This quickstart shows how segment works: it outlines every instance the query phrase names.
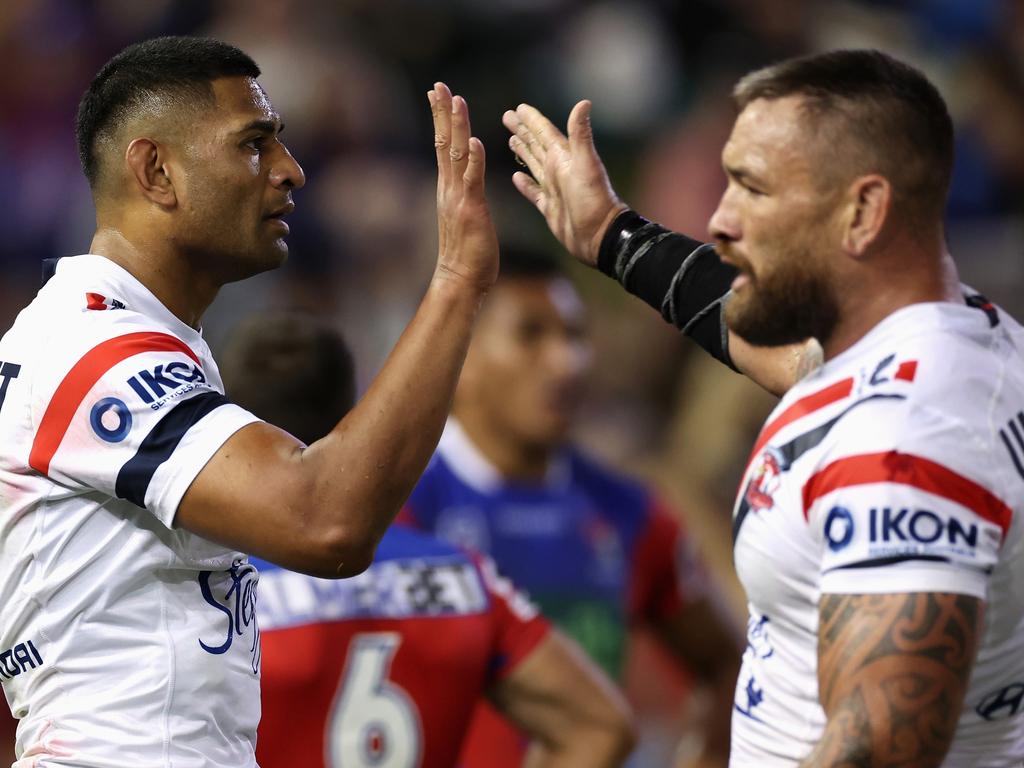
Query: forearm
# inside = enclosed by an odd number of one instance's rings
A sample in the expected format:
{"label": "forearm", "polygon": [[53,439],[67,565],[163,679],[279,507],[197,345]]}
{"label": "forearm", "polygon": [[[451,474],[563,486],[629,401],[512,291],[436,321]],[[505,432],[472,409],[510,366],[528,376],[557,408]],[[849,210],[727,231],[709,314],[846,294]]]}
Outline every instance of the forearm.
{"label": "forearm", "polygon": [[722,262],[711,245],[668,230],[628,210],[618,216],[606,229],[600,242],[597,265],[600,270],[622,284],[625,289],[658,310],[664,319],[678,328],[714,357],[774,394],[781,395],[808,372],[821,364],[820,348],[815,340],[783,347],[754,347],[728,330],[723,314],[732,282],[737,273],[735,268]]}
{"label": "forearm", "polygon": [[620,282],[625,289],[658,310],[664,319],[691,337],[711,354],[731,367],[735,367],[730,358],[727,334],[721,314],[724,303],[736,270],[719,259],[711,246],[647,221],[632,211],[625,211],[613,221],[602,237],[597,266],[605,274]]}
{"label": "forearm", "polygon": [[364,397],[327,437],[313,444],[302,454],[302,470],[310,476],[313,506],[327,515],[343,516],[352,540],[377,542],[407,498],[434,451],[446,419],[483,292],[456,277],[436,275],[417,312]]}

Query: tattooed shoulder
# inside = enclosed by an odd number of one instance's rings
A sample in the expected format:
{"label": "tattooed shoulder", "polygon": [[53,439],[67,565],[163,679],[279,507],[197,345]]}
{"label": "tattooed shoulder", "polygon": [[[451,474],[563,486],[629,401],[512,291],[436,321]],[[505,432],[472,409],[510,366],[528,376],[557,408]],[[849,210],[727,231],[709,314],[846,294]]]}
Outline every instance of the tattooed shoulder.
{"label": "tattooed shoulder", "polygon": [[982,624],[983,602],[964,595],[935,593],[875,595],[823,595],[819,605],[819,696],[828,717],[825,733],[806,765],[922,766],[939,765],[947,751],[958,722]]}

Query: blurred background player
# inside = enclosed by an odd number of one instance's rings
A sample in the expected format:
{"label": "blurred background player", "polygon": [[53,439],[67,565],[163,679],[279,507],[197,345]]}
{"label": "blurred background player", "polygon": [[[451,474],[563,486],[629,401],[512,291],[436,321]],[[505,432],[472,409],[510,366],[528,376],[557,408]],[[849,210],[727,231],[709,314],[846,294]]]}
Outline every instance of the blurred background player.
{"label": "blurred background player", "polygon": [[[729,719],[740,654],[739,638],[712,600],[707,578],[679,524],[648,489],[588,459],[569,442],[569,433],[591,363],[583,303],[554,256],[504,249],[500,277],[486,300],[456,393],[453,411],[435,455],[409,500],[403,518],[446,539],[486,553],[614,678],[621,678],[629,628],[640,624],[652,628],[666,649],[715,695],[703,728],[703,765],[726,765]],[[481,708],[464,755],[469,766],[516,765],[526,741],[489,708]]]}
{"label": "blurred background player", "polygon": [[[475,705],[485,694],[540,745],[529,764],[591,767],[620,765],[633,743],[627,707],[611,683],[575,645],[551,627],[534,606],[494,571],[493,563],[421,532],[394,525],[383,537],[373,564],[359,577],[340,581],[313,578],[256,560],[260,573],[258,610],[262,644],[262,713],[256,757],[263,768],[378,765],[441,768],[454,766]],[[354,371],[351,356],[340,335],[307,315],[282,313],[252,318],[233,334],[222,360],[226,387],[237,403],[308,443],[328,432],[354,403]]]}

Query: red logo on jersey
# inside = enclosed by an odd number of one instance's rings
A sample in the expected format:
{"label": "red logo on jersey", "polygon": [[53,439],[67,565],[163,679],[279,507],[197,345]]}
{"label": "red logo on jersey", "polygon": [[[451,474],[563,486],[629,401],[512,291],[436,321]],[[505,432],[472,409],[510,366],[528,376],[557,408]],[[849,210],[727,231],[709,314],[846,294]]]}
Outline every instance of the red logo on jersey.
{"label": "red logo on jersey", "polygon": [[86,296],[87,304],[86,308],[89,310],[101,311],[111,309],[124,309],[125,305],[117,299],[107,298],[100,294],[87,291]]}
{"label": "red logo on jersey", "polygon": [[753,510],[771,509],[774,505],[773,495],[778,490],[781,472],[778,459],[770,450],[766,450],[761,456],[759,465],[753,474],[746,493],[746,500]]}

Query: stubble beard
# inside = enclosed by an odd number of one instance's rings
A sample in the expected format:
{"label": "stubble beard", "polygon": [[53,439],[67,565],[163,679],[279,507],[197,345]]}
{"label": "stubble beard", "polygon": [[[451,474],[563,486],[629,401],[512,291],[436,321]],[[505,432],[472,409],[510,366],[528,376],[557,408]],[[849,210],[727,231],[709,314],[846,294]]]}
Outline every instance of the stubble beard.
{"label": "stubble beard", "polygon": [[810,253],[797,254],[790,252],[784,261],[770,271],[756,277],[752,275],[742,291],[731,295],[724,311],[724,318],[730,330],[752,345],[768,347],[786,345],[814,338],[824,344],[834,331],[839,319],[839,307],[834,289],[822,271],[811,268]]}

